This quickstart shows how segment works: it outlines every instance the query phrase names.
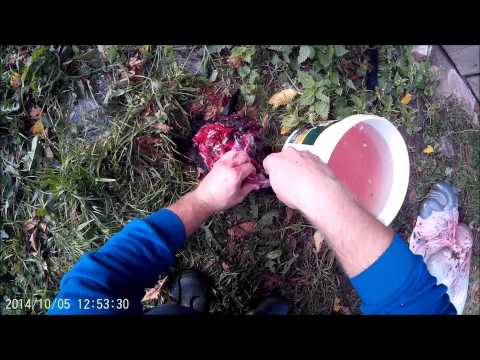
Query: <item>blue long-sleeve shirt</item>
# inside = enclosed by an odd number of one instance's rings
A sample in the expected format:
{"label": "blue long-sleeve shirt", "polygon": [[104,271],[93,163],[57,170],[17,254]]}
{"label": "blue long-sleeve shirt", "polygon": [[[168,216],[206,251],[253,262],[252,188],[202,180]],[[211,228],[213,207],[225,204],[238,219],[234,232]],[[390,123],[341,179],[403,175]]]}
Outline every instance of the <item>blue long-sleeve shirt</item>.
{"label": "blue long-sleeve shirt", "polygon": [[[165,273],[174,262],[176,253],[185,242],[185,230],[183,224],[176,214],[167,209],[162,209],[141,220],[133,220],[99,249],[83,256],[63,278],[60,285],[60,290],[47,314],[139,314],[143,313],[141,301],[145,288],[153,286],[161,273]],[[428,271],[421,256],[414,255],[400,237],[396,235],[391,245],[375,263],[351,280],[363,303],[362,310],[364,314],[456,314],[455,308],[450,302],[445,285],[436,286],[436,280]]]}

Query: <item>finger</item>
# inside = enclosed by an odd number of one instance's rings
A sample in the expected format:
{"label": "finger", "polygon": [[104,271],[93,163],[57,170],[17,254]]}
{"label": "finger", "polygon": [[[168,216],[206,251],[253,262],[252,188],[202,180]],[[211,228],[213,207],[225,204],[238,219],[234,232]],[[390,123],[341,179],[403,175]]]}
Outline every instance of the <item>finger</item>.
{"label": "finger", "polygon": [[263,160],[263,166],[266,174],[269,174],[269,172],[275,160],[279,153],[273,153],[269,155]]}
{"label": "finger", "polygon": [[235,167],[235,166],[242,165],[242,164],[250,162],[250,158],[248,154],[244,151],[237,151],[235,155],[234,153],[232,160],[231,161],[231,165]]}
{"label": "finger", "polygon": [[259,190],[260,186],[257,184],[248,183],[244,184],[240,190],[240,198],[243,200],[250,192],[255,190]]}
{"label": "finger", "polygon": [[241,182],[251,174],[253,173],[254,175],[256,172],[256,170],[254,166],[250,163],[245,163],[234,168],[238,171],[238,172]]}
{"label": "finger", "polygon": [[239,152],[240,151],[233,149],[222,155],[222,156],[218,161],[224,162],[226,163],[230,163],[235,156],[237,156],[237,152],[238,154]]}

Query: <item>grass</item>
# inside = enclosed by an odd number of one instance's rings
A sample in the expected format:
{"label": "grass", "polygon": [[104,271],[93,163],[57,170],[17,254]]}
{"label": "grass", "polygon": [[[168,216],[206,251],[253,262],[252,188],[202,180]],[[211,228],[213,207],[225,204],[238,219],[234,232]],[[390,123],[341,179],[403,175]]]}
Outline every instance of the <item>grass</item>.
{"label": "grass", "polygon": [[[199,97],[199,89],[208,84],[219,90],[241,88],[242,101],[264,127],[267,146],[278,151],[286,137],[279,132],[293,113],[296,126],[316,123],[328,97],[330,119],[358,112],[372,112],[389,118],[405,134],[412,161],[412,174],[408,199],[392,227],[407,237],[410,233],[419,203],[434,181],[449,177],[462,191],[461,217],[473,228],[478,239],[479,224],[478,203],[479,149],[477,129],[466,121],[466,116],[457,105],[432,98],[433,73],[427,63],[413,63],[407,46],[380,46],[380,88],[375,91],[366,91],[364,78],[367,68],[364,46],[335,47],[323,46],[196,46],[187,51],[188,61],[196,61],[203,74],[191,74],[178,58],[178,51],[173,46],[114,46],[0,47],[0,124],[1,180],[0,305],[2,313],[42,314],[44,310],[39,308],[5,311],[5,299],[53,298],[58,290],[59,281],[81,255],[97,248],[129,221],[166,206],[194,187],[198,181],[197,168],[182,160],[182,143],[192,135],[188,107]],[[293,313],[358,313],[358,300],[328,247],[324,245],[317,255],[312,242],[313,230],[298,213],[287,222],[286,209],[269,190],[250,195],[239,207],[214,216],[185,244],[172,271],[193,267],[208,272],[214,286],[213,312],[241,314],[251,311],[260,298],[278,288],[290,301]],[[94,100],[100,105],[95,116],[88,121],[72,124],[69,111],[81,98]],[[303,92],[290,105],[273,110],[267,103],[268,98],[277,91],[291,86]],[[247,221],[256,222],[256,229],[241,240],[231,241],[228,231],[233,225]],[[441,156],[439,140],[446,133],[456,151],[452,159]],[[32,134],[32,126],[39,120],[30,114],[34,106],[41,109],[40,121],[48,131],[48,136]],[[46,229],[36,229],[36,251],[30,242],[33,231],[24,225],[33,220],[45,221]],[[147,308],[169,300],[164,287],[158,299],[144,303]],[[323,93],[319,98],[310,98],[302,80]],[[407,106],[399,102],[406,93],[414,94],[414,101]],[[421,151],[426,144],[432,144],[436,152],[428,157]],[[11,85],[16,73],[24,79],[19,87]],[[169,132],[151,126],[158,123],[170,126]],[[463,159],[464,144],[468,144],[470,157]],[[346,62],[354,64],[355,70],[345,70]],[[153,146],[142,145],[142,139],[155,142]],[[299,53],[311,54],[304,62]]]}

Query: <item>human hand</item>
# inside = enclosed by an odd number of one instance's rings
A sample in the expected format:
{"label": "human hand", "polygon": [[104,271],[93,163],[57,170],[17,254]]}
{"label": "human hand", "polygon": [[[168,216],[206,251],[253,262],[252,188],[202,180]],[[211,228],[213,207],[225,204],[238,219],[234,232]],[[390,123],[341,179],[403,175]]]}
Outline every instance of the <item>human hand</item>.
{"label": "human hand", "polygon": [[269,176],[271,186],[278,198],[288,206],[288,207],[302,211],[306,217],[312,219],[314,215],[320,212],[324,214],[330,212],[330,205],[335,204],[349,202],[354,202],[354,197],[335,177],[330,168],[318,157],[308,151],[298,151],[292,147],[288,147],[281,152],[271,154],[264,159],[263,164],[265,170]]}
{"label": "human hand", "polygon": [[389,246],[393,237],[393,231],[381,223],[358,203],[353,194],[336,179],[333,173],[321,159],[307,151],[298,151],[290,146],[281,152],[272,154],[265,158],[263,163],[265,170],[269,176],[271,186],[278,198],[288,206],[300,210],[311,223],[325,235],[328,242],[349,276],[355,276],[372,264]]}
{"label": "human hand", "polygon": [[253,190],[258,190],[259,186],[255,184],[244,183],[244,180],[251,174],[256,172],[255,168],[246,152],[242,151],[232,150],[223,155],[215,164],[199,185],[193,192],[196,198],[202,202],[207,207],[212,214],[219,211],[228,209],[240,203]]}

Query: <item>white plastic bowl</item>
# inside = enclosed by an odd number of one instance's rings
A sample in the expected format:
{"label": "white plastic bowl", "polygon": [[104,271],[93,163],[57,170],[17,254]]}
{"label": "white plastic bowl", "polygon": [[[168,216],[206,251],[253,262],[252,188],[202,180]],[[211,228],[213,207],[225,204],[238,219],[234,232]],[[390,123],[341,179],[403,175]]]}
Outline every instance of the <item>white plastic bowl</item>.
{"label": "white plastic bowl", "polygon": [[318,135],[317,139],[313,145],[297,144],[288,142],[295,136],[295,132],[288,138],[284,146],[292,146],[298,150],[307,150],[320,157],[323,161],[327,163],[336,145],[349,129],[361,122],[365,122],[375,128],[383,138],[387,145],[390,152],[393,166],[392,181],[391,190],[383,207],[377,216],[378,219],[387,226],[392,222],[398,213],[402,205],[406,195],[409,181],[409,171],[410,165],[407,147],[401,134],[393,124],[384,118],[373,115],[366,115],[360,114],[348,117],[340,121],[326,123],[325,129]]}

